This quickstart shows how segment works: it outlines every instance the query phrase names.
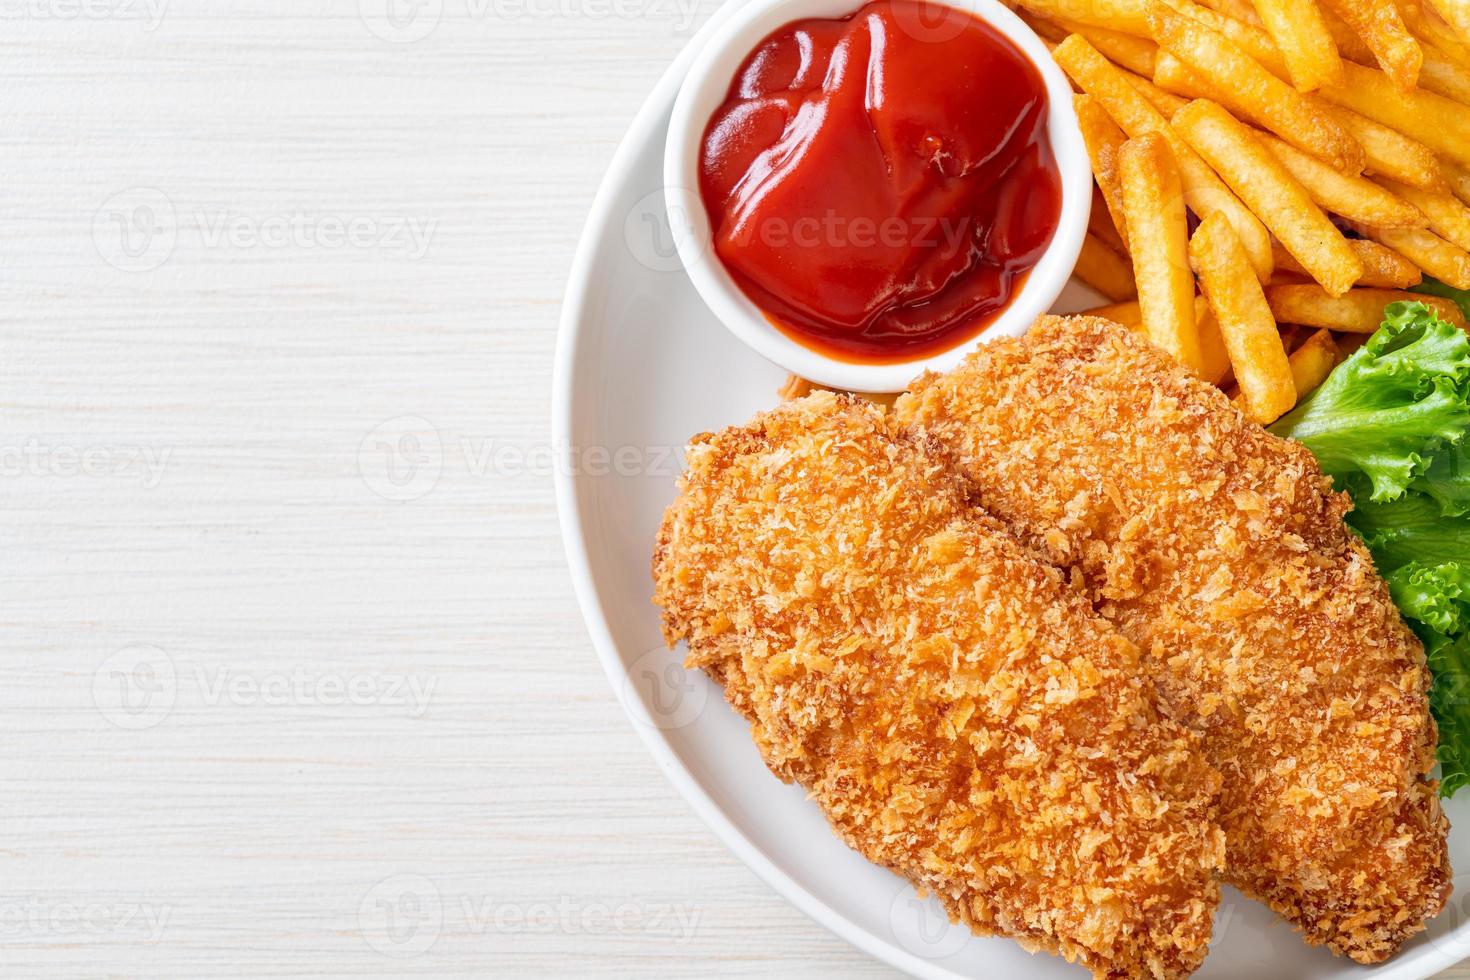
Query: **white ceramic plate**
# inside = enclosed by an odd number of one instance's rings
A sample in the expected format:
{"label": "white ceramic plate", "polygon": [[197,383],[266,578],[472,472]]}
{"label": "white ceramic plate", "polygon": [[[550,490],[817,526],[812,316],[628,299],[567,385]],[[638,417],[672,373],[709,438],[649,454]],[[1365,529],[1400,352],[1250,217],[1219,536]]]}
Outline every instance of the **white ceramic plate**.
{"label": "white ceramic plate", "polygon": [[[704,676],[681,671],[682,652],[662,649],[649,571],[653,538],[663,510],[672,499],[683,446],[692,434],[738,423],[773,405],[785,373],[741,345],[705,308],[682,270],[668,232],[661,177],[665,128],[690,54],[731,10],[727,3],[666,73],[639,113],[606,175],[582,239],[569,284],[559,336],[553,393],[554,443],[558,448],[557,495],[571,572],[591,636],[615,690],[664,773],[736,854],[793,904],[849,942],[915,977],[1085,979],[1086,971],[1046,955],[1031,956],[1005,939],[975,937],[949,923],[898,878],[867,863],[837,840],[800,789],[783,785],[765,769],[741,721]],[[1408,980],[1430,977],[1470,953],[1470,796],[1450,804],[1452,861],[1461,872],[1450,908],[1388,964],[1369,969],[1309,948],[1264,909],[1228,890],[1217,919],[1211,955],[1197,977],[1302,980],[1367,977]],[[1088,305],[1090,297],[1074,291],[1058,309]]]}

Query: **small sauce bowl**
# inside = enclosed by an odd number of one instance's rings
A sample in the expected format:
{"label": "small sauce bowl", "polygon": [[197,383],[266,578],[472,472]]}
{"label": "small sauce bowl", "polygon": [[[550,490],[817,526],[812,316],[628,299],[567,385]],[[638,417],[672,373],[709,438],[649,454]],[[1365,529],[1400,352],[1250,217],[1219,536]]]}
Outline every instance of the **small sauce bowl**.
{"label": "small sauce bowl", "polygon": [[867,393],[899,392],[923,371],[948,371],[987,338],[1020,336],[1053,305],[1071,277],[1086,234],[1092,200],[1092,172],[1073,107],[1073,90],[1040,38],[1011,11],[996,0],[953,0],[944,5],[975,16],[1007,39],[1039,70],[1048,98],[1046,128],[1061,182],[1061,212],[1051,242],[1007,305],[984,330],[939,353],[896,363],[868,363],[837,358],[804,345],[773,325],[762,310],[740,289],[713,248],[713,230],[700,193],[700,163],[705,133],[712,117],[726,99],[732,82],[749,55],[769,34],[798,19],[846,17],[860,8],[864,0],[748,0],[697,53],[675,103],[667,135],[664,168],[666,206],[681,261],[705,303],[732,333],[760,354],[790,372],[824,386]]}

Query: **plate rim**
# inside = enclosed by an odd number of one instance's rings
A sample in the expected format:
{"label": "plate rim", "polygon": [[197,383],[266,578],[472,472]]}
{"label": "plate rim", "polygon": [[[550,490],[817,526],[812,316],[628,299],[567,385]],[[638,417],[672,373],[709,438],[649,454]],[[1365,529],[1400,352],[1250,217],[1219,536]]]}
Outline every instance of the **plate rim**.
{"label": "plate rim", "polygon": [[[598,244],[612,219],[613,202],[641,147],[652,136],[661,117],[671,109],[678,88],[697,50],[741,4],[740,0],[725,0],[679,53],[645,99],[618,146],[599,185],[576,248],[564,297],[553,360],[551,428],[552,445],[558,461],[553,477],[562,540],[578,604],[600,662],[616,697],[624,668],[597,593],[579,511],[572,442],[572,382]],[[968,980],[962,975],[888,945],[810,893],[765,855],[732,823],[684,765],[661,730],[637,724],[620,696],[618,702],[660,769],[698,816],[745,865],[792,905],[839,938],[876,959],[922,980]]]}
{"label": "plate rim", "polygon": [[[618,692],[625,672],[594,582],[581,516],[571,433],[574,376],[598,245],[613,218],[613,203],[643,145],[653,136],[660,118],[671,110],[679,86],[698,50],[743,1],[725,0],[688,41],[645,98],[616,149],[599,184],[575,250],[563,297],[553,357],[551,421],[551,443],[557,463],[553,468],[553,484],[563,548],[579,609],[601,666],[625,715],[664,775],[694,811],[736,857],[788,902],[834,935],[877,960],[922,980],[969,980],[965,976],[889,944],[835,910],[799,884],[738,829],[692,775],[661,730],[639,724]],[[1469,958],[1431,944],[1414,957],[1369,967],[1376,980],[1424,980]],[[1455,929],[1470,938],[1469,920]]]}

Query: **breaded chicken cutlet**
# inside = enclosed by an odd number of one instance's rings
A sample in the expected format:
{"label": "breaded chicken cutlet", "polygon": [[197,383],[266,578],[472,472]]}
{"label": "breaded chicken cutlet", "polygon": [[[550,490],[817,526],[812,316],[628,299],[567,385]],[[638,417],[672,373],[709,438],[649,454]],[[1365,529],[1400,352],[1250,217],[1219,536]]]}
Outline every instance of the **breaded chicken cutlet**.
{"label": "breaded chicken cutlet", "polygon": [[981,505],[1057,566],[1079,572],[1097,610],[1148,653],[1167,712],[1202,735],[1207,756],[1224,778],[1220,818],[1227,835],[1227,879],[1296,924],[1308,939],[1366,964],[1383,960],[1443,908],[1450,887],[1445,822],[1429,779],[1437,736],[1426,700],[1430,678],[1421,646],[1402,621],[1365,548],[1342,522],[1351,502],[1333,490],[1307,449],[1271,435],[1239,414],[1218,390],[1191,377],[1163,354],[1106,320],[1045,318],[1026,338],[984,346],[953,374],[922,378],[895,406],[896,422],[945,449],[973,485]]}
{"label": "breaded chicken cutlet", "polygon": [[1038,560],[966,500],[964,484],[935,454],[895,433],[882,409],[821,391],[740,426],[694,440],[678,498],[664,517],[652,566],[667,642],[689,641],[688,662],[721,683],[731,704],[750,721],[755,742],[773,773],[805,787],[849,846],[940,898],[951,917],[979,933],[1000,934],[1080,962],[1100,978],[1179,978],[1200,965],[1210,938],[1224,840],[1212,813],[1219,778],[1202,760],[1195,735],[1161,716],[1139,652],[1066,587],[1062,574]]}

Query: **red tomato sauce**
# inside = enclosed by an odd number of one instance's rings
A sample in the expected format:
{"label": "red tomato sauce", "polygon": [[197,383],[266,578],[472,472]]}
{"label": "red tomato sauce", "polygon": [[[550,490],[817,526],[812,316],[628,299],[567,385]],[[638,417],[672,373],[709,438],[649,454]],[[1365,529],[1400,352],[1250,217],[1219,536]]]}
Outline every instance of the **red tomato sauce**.
{"label": "red tomato sauce", "polygon": [[841,19],[795,21],[767,36],[746,59],[705,133],[700,162],[701,195],[714,231],[714,249],[741,289],[780,330],[808,347],[845,360],[882,363],[910,360],[943,351],[977,335],[1004,310],[1052,239],[1062,209],[1060,177],[1046,132],[1047,96],[1040,72],[1007,38],[968,13],[922,0],[878,0]]}

